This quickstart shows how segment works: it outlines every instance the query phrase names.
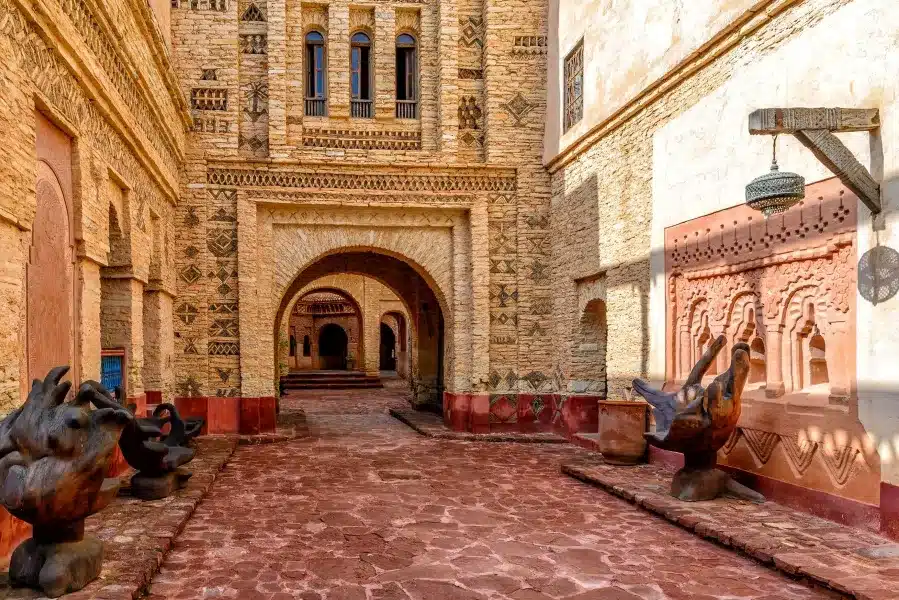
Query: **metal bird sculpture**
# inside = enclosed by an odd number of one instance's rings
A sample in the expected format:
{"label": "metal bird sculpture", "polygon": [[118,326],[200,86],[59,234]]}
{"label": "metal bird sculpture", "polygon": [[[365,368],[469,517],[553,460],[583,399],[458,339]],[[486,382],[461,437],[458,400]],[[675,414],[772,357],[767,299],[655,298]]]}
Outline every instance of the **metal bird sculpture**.
{"label": "metal bird sculpture", "polygon": [[749,346],[741,342],[733,346],[729,368],[714,379],[707,387],[703,387],[701,380],[726,344],[725,336],[719,336],[704,353],[687,378],[680,390],[670,393],[656,390],[640,379],[633,380],[634,390],[652,406],[657,430],[644,434],[651,444],[660,448],[684,453],[685,466],[676,474],[672,483],[672,495],[686,501],[695,501],[712,499],[726,492],[757,502],[764,502],[763,496],[733,480],[730,476],[716,468],[717,452],[734,432],[741,413],[741,397],[750,369]]}
{"label": "metal bird sculpture", "polygon": [[[189,440],[199,434],[203,424],[203,419],[183,420],[174,405],[161,404],[155,409],[153,417],[133,419],[124,430],[119,441],[119,445],[125,460],[139,472],[132,477],[130,491],[133,496],[146,500],[153,500],[165,497],[185,485],[192,473],[178,468],[194,459],[195,449],[187,446]],[[99,386],[101,393],[97,405],[122,408],[107,390]],[[163,432],[168,425],[168,433]]]}

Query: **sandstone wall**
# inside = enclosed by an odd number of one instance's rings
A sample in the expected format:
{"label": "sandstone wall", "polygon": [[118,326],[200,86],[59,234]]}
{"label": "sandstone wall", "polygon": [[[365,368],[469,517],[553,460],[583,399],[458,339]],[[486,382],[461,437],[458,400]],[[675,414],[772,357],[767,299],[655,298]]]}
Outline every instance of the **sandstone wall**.
{"label": "sandstone wall", "polygon": [[[43,163],[62,182],[71,233],[73,368],[73,378],[99,378],[101,346],[101,280],[110,274],[144,291],[169,295],[174,294],[174,217],[188,121],[185,104],[179,95],[159,25],[146,2],[45,2],[40,13],[29,3],[7,0],[0,2],[0,53],[6,58],[0,66],[3,142],[0,152],[0,216],[4,249],[2,295],[6,315],[0,336],[5,345],[0,360],[0,403],[5,410],[21,403],[28,381],[26,354],[35,332],[21,326],[26,320],[29,285],[39,286],[40,272],[27,270],[35,227],[36,189]],[[131,250],[128,263],[110,264],[110,205],[117,201],[109,184],[113,181],[127,198],[119,225]],[[45,117],[73,149],[65,164],[55,162],[60,142],[51,142],[50,160],[36,154],[42,139],[36,124]],[[130,314],[134,349],[132,377],[136,393],[144,393],[141,380],[142,314]],[[172,368],[162,365],[159,381],[173,378]],[[47,285],[64,285],[63,281],[48,281]]]}
{"label": "sandstone wall", "polygon": [[[447,336],[443,356],[446,389],[494,394],[540,393],[552,389],[549,259],[549,178],[540,161],[545,101],[545,2],[385,2],[362,8],[342,0],[313,4],[292,0],[240,1],[200,0],[173,4],[173,50],[185,100],[193,102],[194,123],[179,218],[185,229],[179,244],[179,300],[175,310],[179,341],[175,359],[181,393],[198,396],[216,391],[216,367],[235,369],[228,388],[247,397],[273,394],[276,341],[274,322],[286,288],[302,271],[323,256],[353,249],[369,250],[413,265],[437,297]],[[354,31],[367,31],[373,40],[374,114],[370,120],[350,117],[349,36]],[[417,40],[420,77],[417,119],[396,118],[394,40],[399,33],[411,33]],[[326,116],[307,116],[304,106],[304,37],[312,29],[325,34],[328,59]],[[409,320],[430,319],[436,336],[437,305],[415,306]],[[211,328],[226,303],[236,336]],[[207,276],[227,264],[227,294],[219,280]],[[209,241],[223,231],[228,240],[219,247]],[[220,207],[233,221],[216,221]]]}
{"label": "sandstone wall", "polygon": [[[687,57],[681,67],[649,78],[643,94],[623,93],[615,113],[589,85],[598,78],[588,75],[586,114],[600,115],[557,146],[551,128],[562,119],[557,111],[548,125],[547,158],[553,184],[553,282],[561,292],[554,306],[558,355],[563,379],[577,369],[582,343],[572,332],[584,317],[583,307],[595,297],[605,301],[607,325],[607,365],[609,393],[617,395],[633,376],[649,376],[653,381],[675,383],[685,364],[681,334],[670,327],[684,316],[680,290],[666,274],[666,259],[703,246],[712,262],[740,240],[769,233],[783,235],[793,228],[825,229],[832,217],[811,212],[820,202],[856,202],[847,190],[817,193],[784,222],[755,215],[751,224],[732,225],[714,219],[744,202],[744,185],[769,169],[772,139],[748,136],[748,113],[760,107],[818,107],[879,108],[882,126],[872,137],[866,133],[839,134],[841,139],[883,185],[884,214],[873,227],[869,210],[858,204],[859,227],[851,233],[848,249],[829,244],[850,256],[851,271],[829,267],[815,299],[821,335],[828,339],[826,360],[839,362],[823,395],[815,385],[798,384],[793,397],[770,386],[750,400],[739,431],[720,460],[790,485],[858,500],[851,511],[895,511],[892,485],[897,482],[896,435],[899,416],[892,399],[897,388],[889,357],[896,353],[888,321],[894,319],[894,298],[871,303],[864,290],[866,254],[889,252],[894,228],[894,85],[883,81],[881,73],[895,62],[896,21],[889,3],[876,0],[807,0],[759,3],[752,10],[729,17],[730,25],[709,29],[700,51]],[[780,136],[778,158],[782,169],[801,173],[811,185],[833,177],[810,152],[788,136]],[[768,314],[791,300],[779,287],[761,291]],[[770,364],[784,360],[784,369],[794,369],[793,384],[801,375],[787,354],[780,354],[764,339]],[[723,287],[712,292],[710,302],[735,301],[741,287]],[[790,276],[812,284],[820,269],[809,264]],[[682,223],[687,244],[675,247],[672,233]],[[773,237],[765,251],[774,256],[785,241]],[[761,271],[734,278],[747,287]],[[710,330],[717,327],[720,311],[709,309]],[[837,314],[851,306],[851,323],[844,325]],[[560,69],[564,51],[550,58],[553,69]],[[817,402],[828,405],[823,409],[800,408]],[[848,384],[840,380],[844,371],[853,373]],[[588,27],[584,56],[590,56]],[[549,90],[560,88],[552,74]],[[559,39],[570,37],[563,26]]]}

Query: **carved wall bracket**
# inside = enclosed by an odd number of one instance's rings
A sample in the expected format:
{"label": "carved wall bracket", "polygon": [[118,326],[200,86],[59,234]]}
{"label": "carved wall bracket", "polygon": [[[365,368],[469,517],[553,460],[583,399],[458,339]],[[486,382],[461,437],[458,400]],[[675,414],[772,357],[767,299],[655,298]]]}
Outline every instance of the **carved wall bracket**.
{"label": "carved wall bracket", "polygon": [[754,111],[749,115],[749,130],[751,135],[792,134],[842,181],[875,215],[881,212],[880,186],[870,173],[833,132],[872,131],[880,127],[879,109],[811,108],[768,108]]}

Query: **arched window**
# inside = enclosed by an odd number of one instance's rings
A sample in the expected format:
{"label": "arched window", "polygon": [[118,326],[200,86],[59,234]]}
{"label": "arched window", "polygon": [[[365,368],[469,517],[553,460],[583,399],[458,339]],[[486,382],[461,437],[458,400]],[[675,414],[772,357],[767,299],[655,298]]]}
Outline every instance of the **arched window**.
{"label": "arched window", "polygon": [[351,116],[358,118],[369,118],[373,117],[372,101],[371,40],[368,35],[362,32],[356,32],[351,39],[350,69],[351,75]]}
{"label": "arched window", "polygon": [[750,346],[750,368],[749,383],[757,383],[766,381],[766,367],[765,346],[764,341],[760,338],[756,337],[752,342]]}
{"label": "arched window", "polygon": [[310,116],[326,116],[326,61],[324,35],[317,31],[311,31],[306,36],[306,66],[305,115]]}
{"label": "arched window", "polygon": [[396,40],[396,117],[403,119],[417,119],[418,84],[416,42],[414,37],[408,34],[400,34]]}
{"label": "arched window", "polygon": [[824,383],[829,383],[829,376],[826,358],[826,344],[823,336],[819,334],[815,334],[809,341],[809,377],[811,385],[816,385]]}

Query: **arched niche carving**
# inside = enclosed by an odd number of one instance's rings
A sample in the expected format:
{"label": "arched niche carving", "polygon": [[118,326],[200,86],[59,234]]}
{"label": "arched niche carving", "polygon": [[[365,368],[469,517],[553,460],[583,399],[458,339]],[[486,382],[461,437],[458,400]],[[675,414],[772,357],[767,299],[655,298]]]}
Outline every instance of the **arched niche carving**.
{"label": "arched niche carving", "polygon": [[75,318],[74,250],[71,205],[56,173],[48,162],[39,159],[36,166],[36,210],[33,224],[27,271],[26,314],[28,380],[42,378],[55,366],[72,364],[74,360]]}

